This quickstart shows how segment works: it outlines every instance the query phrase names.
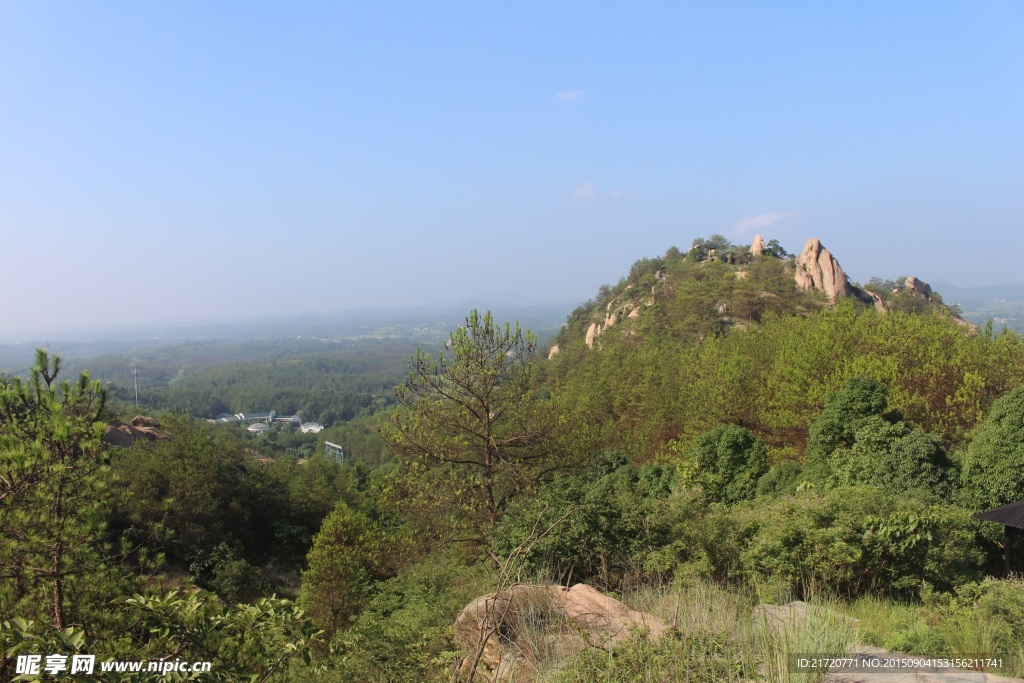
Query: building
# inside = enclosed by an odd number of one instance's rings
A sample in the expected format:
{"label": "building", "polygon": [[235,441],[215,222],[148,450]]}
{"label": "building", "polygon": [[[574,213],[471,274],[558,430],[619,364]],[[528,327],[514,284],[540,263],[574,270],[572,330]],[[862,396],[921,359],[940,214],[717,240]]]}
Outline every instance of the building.
{"label": "building", "polygon": [[1008,574],[1023,567],[1022,556],[1024,552],[1024,499],[987,511],[973,515],[973,519],[1001,524],[1004,528],[1005,569]]}

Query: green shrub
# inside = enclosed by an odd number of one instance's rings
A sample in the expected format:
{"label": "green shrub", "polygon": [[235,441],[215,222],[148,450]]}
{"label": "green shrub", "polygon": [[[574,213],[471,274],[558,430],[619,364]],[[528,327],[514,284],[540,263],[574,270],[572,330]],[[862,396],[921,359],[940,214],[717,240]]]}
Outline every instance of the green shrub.
{"label": "green shrub", "polygon": [[770,468],[757,482],[756,493],[758,497],[766,496],[774,498],[786,494],[794,494],[801,480],[802,468],[798,463],[791,461],[785,461]]}
{"label": "green shrub", "polygon": [[427,681],[450,681],[452,668],[462,655],[454,644],[454,622],[460,611],[471,601],[489,590],[482,568],[460,567],[440,554],[429,561],[413,567],[396,577],[378,585],[376,594],[354,621],[350,629],[338,633],[331,644],[333,655],[324,663],[331,672],[330,680],[349,681],[386,681],[390,683],[423,683]]}
{"label": "green shrub", "polygon": [[723,578],[741,575],[752,580],[769,580],[789,585],[799,593],[816,585],[851,596],[873,590],[890,594],[915,595],[925,582],[944,590],[977,577],[984,558],[976,543],[977,525],[963,509],[947,505],[931,505],[914,498],[894,494],[875,487],[859,486],[820,492],[812,489],[793,496],[785,496],[766,504],[763,500],[742,504],[732,509],[712,508],[700,524],[689,527],[698,531],[696,541],[712,560],[715,572]]}
{"label": "green shrub", "polygon": [[763,442],[746,429],[735,425],[722,425],[696,438],[688,451],[689,464],[694,468],[690,476],[693,483],[701,485],[712,500],[733,503],[755,497],[758,479],[767,471],[767,450]]}
{"label": "green shrub", "polygon": [[976,432],[963,457],[961,478],[963,503],[971,509],[980,510],[1001,506],[1024,498],[1024,386],[1010,392],[994,402],[988,415]]}
{"label": "green shrub", "polygon": [[891,423],[879,416],[870,416],[863,419],[853,434],[851,447],[837,449],[828,457],[829,484],[833,486],[846,486],[864,484],[882,487],[892,491],[903,493],[915,492],[927,496],[933,495],[944,497],[948,494],[948,474],[953,467],[938,438],[908,425],[902,421]]}
{"label": "green shrub", "polygon": [[575,581],[596,580],[606,586],[618,584],[627,573],[651,559],[651,554],[670,542],[667,527],[661,521],[660,511],[670,492],[671,470],[649,464],[639,468],[625,463],[625,458],[613,452],[600,455],[590,473],[571,477],[559,477],[543,486],[536,497],[523,500],[507,513],[495,534],[495,550],[499,556],[506,556],[526,540],[549,529],[548,533],[531,544],[523,559],[523,568],[529,574],[544,572]]}

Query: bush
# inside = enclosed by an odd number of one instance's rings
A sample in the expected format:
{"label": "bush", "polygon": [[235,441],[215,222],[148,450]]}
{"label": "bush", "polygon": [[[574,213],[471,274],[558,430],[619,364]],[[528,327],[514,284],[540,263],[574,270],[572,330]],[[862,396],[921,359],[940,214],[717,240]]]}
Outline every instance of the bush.
{"label": "bush", "polygon": [[976,579],[984,558],[976,543],[978,526],[963,509],[947,505],[929,505],[919,500],[891,494],[877,487],[857,486],[822,492],[810,490],[770,502],[744,503],[731,510],[714,508],[703,521],[696,541],[711,560],[714,571],[723,578],[739,575],[751,581],[771,581],[787,585],[799,593],[817,585],[849,596],[871,591],[912,596],[926,583],[947,591],[957,584]]}
{"label": "bush", "polygon": [[852,445],[848,448],[839,448],[829,456],[828,463],[830,473],[828,483],[833,486],[846,486],[862,484],[882,487],[900,493],[914,492],[945,497],[948,492],[948,474],[953,467],[938,438],[909,426],[904,422],[891,423],[878,416],[864,418],[854,433]]}
{"label": "bush", "polygon": [[687,455],[689,461],[685,465],[693,468],[689,475],[690,482],[702,486],[711,500],[734,503],[754,497],[758,480],[767,470],[767,450],[764,444],[747,429],[733,425],[722,425],[698,437],[691,446]]}
{"label": "bush", "polygon": [[461,656],[454,642],[454,623],[459,612],[471,601],[488,590],[482,569],[456,566],[443,556],[437,556],[433,560],[415,566],[378,586],[376,594],[354,621],[351,628],[336,635],[331,647],[334,654],[327,663],[335,675],[329,678],[341,681],[387,681],[391,683],[451,680],[451,670]]}
{"label": "bush", "polygon": [[755,494],[759,497],[778,497],[782,495],[795,493],[797,487],[801,480],[802,470],[799,464],[792,461],[785,461],[774,466],[758,480]]}
{"label": "bush", "polygon": [[690,683],[737,680],[752,678],[754,672],[745,670],[743,657],[739,647],[727,634],[703,630],[683,634],[675,633],[674,637],[666,636],[653,645],[644,634],[636,634],[630,640],[608,652],[598,649],[587,649],[560,667],[552,683],[580,683],[594,681],[606,681],[610,683],[631,683],[635,681],[676,681]]}
{"label": "bush", "polygon": [[599,580],[605,586],[616,585],[636,566],[646,562],[651,552],[669,543],[668,528],[658,521],[658,513],[670,491],[671,472],[658,466],[646,465],[640,468],[627,464],[622,456],[614,452],[607,452],[596,458],[592,472],[572,477],[560,477],[545,485],[535,498],[525,499],[507,513],[495,534],[495,550],[501,556],[506,556],[527,539],[552,527],[546,536],[536,541],[523,559],[523,568],[530,573],[546,572],[577,581]]}
{"label": "bush", "polygon": [[971,509],[980,510],[1001,506],[1024,498],[1024,387],[1019,387],[994,402],[988,415],[976,432],[963,457],[961,478],[963,504]]}

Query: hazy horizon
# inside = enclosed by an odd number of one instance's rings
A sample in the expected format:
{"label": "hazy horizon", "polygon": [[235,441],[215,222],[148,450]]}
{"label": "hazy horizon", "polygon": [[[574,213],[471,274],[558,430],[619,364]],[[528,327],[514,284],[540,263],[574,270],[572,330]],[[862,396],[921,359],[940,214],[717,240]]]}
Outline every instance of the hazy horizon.
{"label": "hazy horizon", "polygon": [[963,287],[1020,284],[1024,233],[1024,4],[998,0],[988,3],[782,3],[613,5],[521,3],[511,6],[334,5],[6,3],[0,9],[0,157],[0,230],[4,237],[0,341],[35,340],[65,331],[229,323],[270,315],[455,306],[467,300],[506,301],[519,307],[585,301],[627,272],[631,263],[716,232],[744,244],[757,232],[798,252],[809,237],[819,237],[853,280],[910,275]]}

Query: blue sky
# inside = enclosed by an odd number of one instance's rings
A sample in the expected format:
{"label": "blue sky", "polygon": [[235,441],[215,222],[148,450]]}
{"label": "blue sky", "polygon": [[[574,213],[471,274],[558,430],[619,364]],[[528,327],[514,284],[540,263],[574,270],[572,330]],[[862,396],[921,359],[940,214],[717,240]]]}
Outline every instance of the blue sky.
{"label": "blue sky", "polygon": [[0,340],[15,340],[79,328],[242,318],[257,314],[459,303],[471,299],[526,304],[580,302],[626,273],[632,261],[719,231],[739,243],[759,232],[795,251],[818,235],[854,280],[909,275],[966,286],[1024,282],[1024,2],[978,2],[480,3],[0,2],[0,233],[2,246]]}

